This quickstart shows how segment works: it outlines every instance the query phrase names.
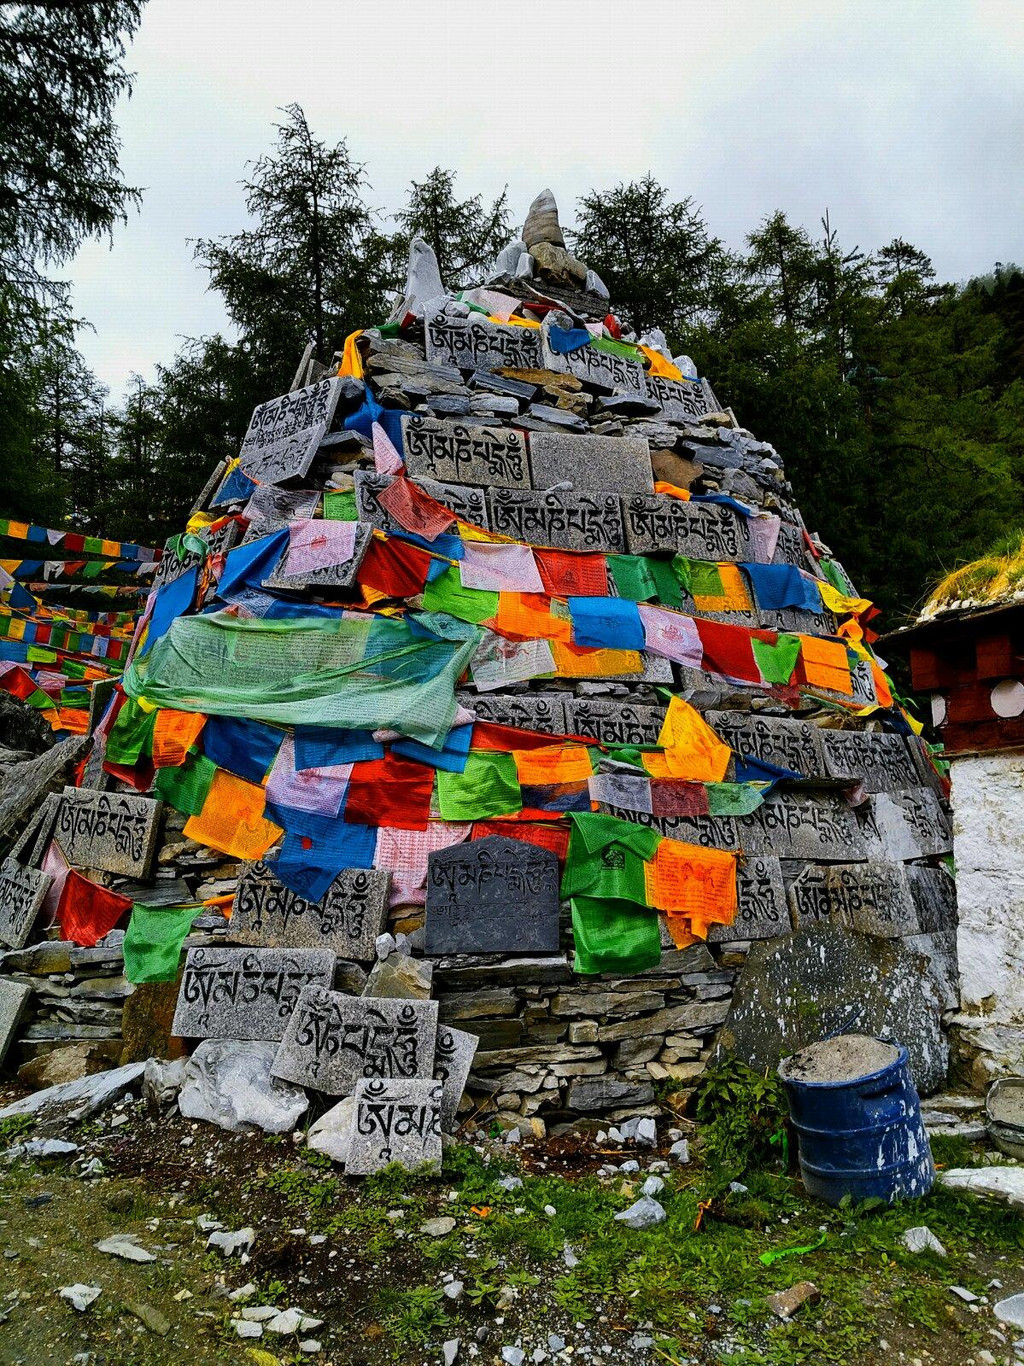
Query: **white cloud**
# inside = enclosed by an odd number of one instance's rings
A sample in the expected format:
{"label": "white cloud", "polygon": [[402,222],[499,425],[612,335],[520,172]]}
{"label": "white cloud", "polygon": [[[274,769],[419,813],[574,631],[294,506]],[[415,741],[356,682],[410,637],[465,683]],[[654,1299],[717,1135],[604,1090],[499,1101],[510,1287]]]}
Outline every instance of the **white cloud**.
{"label": "white cloud", "polygon": [[277,108],[298,100],[322,138],[344,138],[369,171],[373,202],[387,210],[399,206],[408,182],[438,164],[458,170],[461,193],[496,194],[507,182],[517,215],[544,184],[553,187],[568,221],[580,193],[652,172],[678,196],[692,194],[704,207],[712,230],[734,245],[776,206],[813,230],[826,206],[848,242],[868,249],[901,234],[931,252],[941,275],[956,279],[1024,254],[1024,183],[1018,162],[1024,123],[1024,7],[1015,0],[836,0],[825,6],[814,0],[721,0],[713,5],[687,0],[562,0],[506,6],[474,0],[385,0],[361,6],[343,0],[149,0],[130,58],[137,89],[121,111],[125,174],[146,189],[142,212],[116,233],[114,245],[88,244],[73,265],[76,307],[97,328],[81,344],[100,376],[118,392],[127,374],[170,359],[183,337],[226,326],[222,307],[192,259],[188,239],[236,231],[244,222],[244,164],[269,149]]}

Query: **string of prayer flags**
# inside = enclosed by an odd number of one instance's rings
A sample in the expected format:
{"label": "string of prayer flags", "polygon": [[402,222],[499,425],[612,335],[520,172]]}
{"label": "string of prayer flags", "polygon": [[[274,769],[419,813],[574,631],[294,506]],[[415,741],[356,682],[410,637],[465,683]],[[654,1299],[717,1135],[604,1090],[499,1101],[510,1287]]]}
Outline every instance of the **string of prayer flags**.
{"label": "string of prayer flags", "polygon": [[0,518],[0,536],[53,546],[63,544],[66,549],[73,553],[81,552],[125,559],[152,561],[159,560],[162,551],[136,544],[88,536],[70,531],[51,529],[11,519]]}
{"label": "string of prayer flags", "polygon": [[473,738],[473,723],[462,724],[453,726],[440,749],[434,748],[417,741],[405,738],[394,741],[391,746],[392,753],[438,769],[459,773],[464,772]]}
{"label": "string of prayer flags", "polygon": [[703,668],[739,683],[761,683],[761,675],[753,657],[750,632],[727,624],[697,618],[695,624],[701,644],[703,657]]}
{"label": "string of prayer flags", "polygon": [[574,597],[568,598],[568,607],[572,622],[572,637],[574,645],[621,650],[643,650],[645,643],[644,631],[637,604],[629,600],[610,597]]}
{"label": "string of prayer flags", "polygon": [[502,592],[499,596],[499,606],[491,624],[495,630],[504,635],[525,639],[546,639],[567,642],[572,639],[575,623],[566,607],[542,594]]}
{"label": "string of prayer flags", "polygon": [[395,477],[389,485],[377,495],[377,500],[393,520],[406,530],[433,541],[451,526],[453,519],[452,512],[403,475]]}
{"label": "string of prayer flags", "polygon": [[575,950],[574,971],[582,975],[613,973],[620,975],[635,975],[658,965],[661,959],[660,927],[657,914],[648,908],[627,902],[588,896],[577,896],[570,899]]}
{"label": "string of prayer flags", "polygon": [[204,906],[174,907],[151,907],[134,903],[123,943],[124,974],[128,981],[137,984],[175,981],[177,976],[183,944],[196,918],[203,913]]}
{"label": "string of prayer flags", "polygon": [[201,813],[190,817],[184,828],[185,836],[237,859],[253,861],[262,858],[284,832],[282,828],[264,818],[265,796],[263,789],[219,768],[211,781]]}
{"label": "string of prayer flags", "polygon": [[57,918],[61,932],[61,938],[83,947],[93,947],[110,932],[133,905],[130,899],[91,881],[73,868],[68,872],[57,908]]}
{"label": "string of prayer flags", "polygon": [[475,685],[479,691],[491,691],[505,686],[539,677],[553,675],[556,671],[555,648],[570,649],[566,644],[555,645],[544,639],[517,641],[509,640],[486,629],[470,661],[470,671]]}
{"label": "string of prayer flags", "polygon": [[555,670],[559,676],[569,678],[616,677],[622,675],[637,675],[643,673],[643,661],[638,651],[611,649],[595,649],[575,646],[566,642],[556,641],[551,644]]}
{"label": "string of prayer flags", "polygon": [[203,755],[189,755],[182,765],[157,768],[154,783],[154,794],[184,815],[199,816],[205,805],[213,779],[218,771],[215,765]]}
{"label": "string of prayer flags", "polygon": [[336,817],[341,813],[354,763],[341,763],[336,765],[298,769],[295,762],[295,740],[289,736],[284,739],[267,777],[266,788],[267,800],[279,805]]}
{"label": "string of prayer flags", "polygon": [[437,771],[437,800],[439,813],[445,821],[465,822],[518,813],[523,806],[515,760],[512,755],[494,751],[471,751],[463,773]]}
{"label": "string of prayer flags", "polygon": [[646,892],[648,904],[667,913],[671,933],[674,921],[685,919],[687,932],[705,940],[710,924],[733,924],[737,909],[737,856],[733,853],[691,845],[670,839],[662,839],[653,858],[646,866]]}
{"label": "string of prayer flags", "polygon": [[567,784],[586,783],[592,776],[593,772],[589,749],[583,746],[568,746],[554,744],[547,746],[513,751],[512,755],[519,783],[523,786],[541,786],[554,783]]}
{"label": "string of prayer flags", "polygon": [[531,593],[544,593],[544,586],[531,547],[527,545],[475,542],[467,542],[460,566],[461,582],[464,587],[488,591]]}

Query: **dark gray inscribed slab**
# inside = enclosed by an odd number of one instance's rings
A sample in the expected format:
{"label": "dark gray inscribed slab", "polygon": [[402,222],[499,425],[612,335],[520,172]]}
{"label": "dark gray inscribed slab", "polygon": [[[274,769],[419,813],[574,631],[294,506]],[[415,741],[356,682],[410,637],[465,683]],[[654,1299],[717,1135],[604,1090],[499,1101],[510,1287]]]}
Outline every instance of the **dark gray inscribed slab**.
{"label": "dark gray inscribed slab", "polygon": [[341,870],[322,899],[313,903],[302,898],[281,883],[267,863],[260,861],[245,866],[239,880],[230,927],[231,937],[244,944],[278,947],[327,948],[343,959],[368,961],[375,957],[375,940],[384,928],[390,884],[389,873],[359,868]]}
{"label": "dark gray inscribed slab", "polygon": [[374,1077],[358,1081],[355,1090],[355,1104],[350,1145],[345,1163],[346,1174],[350,1176],[368,1175],[396,1163],[412,1171],[428,1164],[440,1168],[442,1157],[442,1085],[433,1079],[384,1079]]}
{"label": "dark gray inscribed slab", "polygon": [[568,698],[565,705],[568,733],[595,739],[610,745],[656,745],[666,714],[666,708],[637,705],[616,698]]}
{"label": "dark gray inscribed slab", "polygon": [[[458,516],[484,529],[489,529],[489,518],[485,492],[480,488],[451,484],[429,479],[422,478],[412,481],[425,493],[451,510],[454,518]],[[378,495],[392,483],[392,476],[357,470],[353,475],[356,498],[356,507],[359,520],[385,531],[397,530],[399,525],[378,502]]]}
{"label": "dark gray inscribed slab", "polygon": [[286,572],[288,553],[287,549],[278,561],[269,578],[263,580],[263,585],[271,589],[338,588],[349,588],[354,585],[359,568],[372,540],[373,526],[358,521],[355,525],[355,540],[352,555],[340,564],[294,573]]}
{"label": "dark gray inscribed slab", "polygon": [[247,543],[280,530],[292,521],[311,518],[314,514],[321,496],[320,490],[286,490],[273,485],[260,485],[254,490],[242,514],[249,520],[249,527],[243,538],[243,543]]}
{"label": "dark gray inscribed slab", "polygon": [[877,793],[857,809],[857,817],[869,856],[896,862],[948,854],[952,851],[952,833],[948,818],[933,791],[921,788],[913,788],[899,792]]}
{"label": "dark gray inscribed slab", "polygon": [[764,716],[757,713],[710,711],[705,718],[722,740],[737,753],[791,770],[807,778],[822,778],[827,776],[817,727],[807,722]]}
{"label": "dark gray inscribed slab", "polygon": [[19,949],[25,945],[32,930],[36,917],[52,881],[49,874],[8,861],[0,869],[0,944],[12,949]]}
{"label": "dark gray inscribed slab", "polygon": [[54,836],[67,862],[73,866],[99,869],[127,876],[146,877],[152,860],[162,802],[145,797],[65,787],[57,809]]}
{"label": "dark gray inscribed slab", "polygon": [[902,865],[869,860],[861,863],[805,866],[791,885],[790,898],[797,927],[810,922],[830,921],[861,933],[888,938],[917,934],[920,928],[908,880]]}
{"label": "dark gray inscribed slab", "polygon": [[434,1064],[438,1005],[436,1001],[350,996],[317,986],[303,990],[281,1042],[271,1071],[274,1076],[333,1095],[350,1095],[361,1078],[432,1078]]}
{"label": "dark gray inscribed slab", "polygon": [[491,323],[475,315],[465,318],[456,318],[437,312],[426,319],[426,353],[428,360],[453,366],[463,370],[531,369],[546,368],[539,330]]}
{"label": "dark gray inscribed slab", "polygon": [[917,786],[918,780],[917,771],[903,737],[895,734],[824,729],[820,733],[828,775],[838,780],[862,784],[867,792],[891,791]]}
{"label": "dark gray inscribed slab", "polygon": [[559,354],[544,345],[545,359],[541,364],[549,370],[571,374],[599,392],[636,394],[646,398],[646,377],[642,366],[624,357],[602,351],[589,344],[567,354]]}
{"label": "dark gray inscribed slab", "polygon": [[558,859],[551,851],[501,836],[489,837],[429,854],[426,897],[426,952],[430,954],[514,952],[531,953],[557,952],[559,942]]}
{"label": "dark gray inscribed slab", "polygon": [[479,1041],[477,1036],[442,1023],[438,1025],[434,1069],[434,1078],[442,1083],[442,1129],[448,1133],[454,1129],[457,1119],[458,1106],[465,1088]]}
{"label": "dark gray inscribed slab", "polygon": [[797,792],[784,793],[776,789],[752,814],[736,818],[742,848],[749,853],[761,854],[774,853],[778,858],[830,862],[854,862],[867,858],[867,850],[852,811],[840,797],[829,794],[805,796]]}
{"label": "dark gray inscribed slab", "polygon": [[957,909],[956,886],[953,878],[945,868],[911,864],[905,865],[922,932],[939,934],[955,931],[957,926]]}
{"label": "dark gray inscribed slab", "polygon": [[709,928],[708,939],[710,943],[773,938],[791,932],[791,922],[780,861],[772,856],[752,856],[739,862],[737,873],[737,887],[738,907],[735,921],[731,926],[714,925]]}
{"label": "dark gray inscribed slab", "polygon": [[555,735],[567,734],[568,730],[565,707],[565,694],[533,692],[518,694],[487,693],[478,695],[466,693],[457,695],[457,701],[475,713],[482,721]]}
{"label": "dark gray inscribed slab", "polygon": [[627,492],[654,492],[649,446],[646,438],[605,436],[550,432],[533,432],[529,438],[530,462],[535,488],[545,489],[562,482],[569,482],[578,491],[604,489]]}
{"label": "dark gray inscribed slab", "polygon": [[273,484],[306,474],[321,442],[330,427],[345,381],[335,376],[256,406],[239,453],[241,472],[261,484]]}
{"label": "dark gray inscribed slab", "polygon": [[580,493],[561,491],[543,493],[491,488],[488,495],[492,531],[531,544],[579,551],[622,552],[625,545],[620,497],[610,492]]}
{"label": "dark gray inscribed slab", "polygon": [[689,502],[663,495],[636,494],[622,499],[627,547],[631,554],[646,554],[658,551],[674,551],[693,559],[739,562],[751,561],[753,550],[746,517],[727,506]]}
{"label": "dark gray inscribed slab", "polygon": [[706,413],[717,410],[713,406],[709,391],[700,380],[684,378],[679,381],[649,374],[645,376],[647,395],[661,405],[662,416],[669,421],[698,422]]}
{"label": "dark gray inscribed slab", "polygon": [[197,947],[188,951],[171,1033],[184,1038],[222,1038],[257,1041],[281,1039],[303,987],[315,984],[328,988],[333,980],[335,955],[331,950]]}
{"label": "dark gray inscribed slab", "polygon": [[408,473],[414,477],[481,485],[527,489],[531,487],[530,466],[523,434],[511,428],[473,425],[413,415],[403,423],[404,456]]}

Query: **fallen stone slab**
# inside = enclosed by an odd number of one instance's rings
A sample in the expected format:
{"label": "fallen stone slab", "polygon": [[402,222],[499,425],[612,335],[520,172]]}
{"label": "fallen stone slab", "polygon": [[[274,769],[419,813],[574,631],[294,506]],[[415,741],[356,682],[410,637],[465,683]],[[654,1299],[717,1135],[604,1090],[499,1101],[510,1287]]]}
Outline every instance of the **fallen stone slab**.
{"label": "fallen stone slab", "polygon": [[998,1301],[993,1308],[993,1313],[997,1319],[1018,1329],[1024,1329],[1024,1293],[1018,1293]]}
{"label": "fallen stone slab", "polygon": [[802,1281],[785,1290],[766,1296],[766,1302],[770,1310],[781,1319],[788,1320],[806,1303],[816,1303],[820,1298],[820,1292],[814,1284],[808,1281]]}
{"label": "fallen stone slab", "polygon": [[255,1230],[251,1227],[246,1227],[236,1231],[215,1231],[210,1234],[206,1245],[208,1249],[215,1248],[227,1259],[237,1254],[247,1252],[251,1247],[255,1239]]}
{"label": "fallen stone slab", "polygon": [[615,1220],[624,1223],[628,1227],[635,1230],[644,1230],[662,1222],[667,1218],[666,1211],[660,1203],[648,1195],[644,1195],[626,1210],[614,1215]]}
{"label": "fallen stone slab", "polygon": [[116,1234],[94,1243],[95,1248],[99,1251],[125,1260],[140,1263],[157,1261],[156,1256],[141,1246],[136,1235],[128,1234]]}
{"label": "fallen stone slab", "polygon": [[982,1168],[954,1168],[938,1173],[937,1182],[947,1188],[978,1196],[991,1198],[1008,1204],[1013,1207],[1024,1208],[1024,1167],[993,1166]]}
{"label": "fallen stone slab", "polygon": [[8,1149],[0,1156],[4,1161],[12,1161],[19,1158],[27,1158],[33,1160],[52,1160],[71,1156],[79,1151],[79,1144],[58,1139],[48,1138],[27,1140]]}
{"label": "fallen stone slab", "polygon": [[292,1131],[308,1107],[308,1098],[302,1088],[270,1076],[278,1045],[272,1041],[256,1042],[210,1039],[201,1043],[186,1064],[184,1081],[178,1094],[179,1109],[184,1117],[204,1120],[232,1132],[256,1132],[280,1133]]}
{"label": "fallen stone slab", "polygon": [[916,1226],[905,1230],[901,1241],[908,1251],[915,1253],[930,1252],[942,1257],[947,1257],[946,1250],[938,1239],[927,1226]]}
{"label": "fallen stone slab", "polygon": [[59,1296],[69,1302],[76,1311],[83,1312],[101,1295],[101,1287],[79,1283],[75,1283],[61,1288],[57,1292]]}
{"label": "fallen stone slab", "polygon": [[92,1117],[124,1097],[140,1079],[144,1070],[144,1062],[137,1062],[82,1078],[36,1092],[0,1110],[0,1119],[23,1115],[33,1116],[38,1124],[49,1124],[61,1121],[75,1123]]}

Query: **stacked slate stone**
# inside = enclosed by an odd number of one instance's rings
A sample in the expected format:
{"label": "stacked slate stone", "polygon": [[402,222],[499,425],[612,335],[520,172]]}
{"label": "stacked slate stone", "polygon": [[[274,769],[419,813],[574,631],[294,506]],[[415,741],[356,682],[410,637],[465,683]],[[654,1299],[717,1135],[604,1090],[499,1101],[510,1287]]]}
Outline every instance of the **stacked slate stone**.
{"label": "stacked slate stone", "polygon": [[[374,545],[437,547],[455,532],[469,545],[476,527],[505,543],[648,564],[653,591],[673,564],[793,566],[800,581],[832,588],[799,604],[763,606],[752,591],[717,602],[682,573],[673,609],[689,621],[759,631],[768,646],[787,636],[838,644],[842,677],[796,672],[788,683],[730,674],[709,645],[695,658],[664,615],[625,671],[523,667],[524,638],[492,632],[457,685],[458,724],[509,728],[525,749],[542,737],[584,737],[602,746],[585,797],[544,814],[551,838],[522,839],[507,821],[472,821],[446,841],[435,792],[420,854],[426,887],[376,854],[372,867],[344,869],[319,900],[304,899],[275,872],[276,845],[247,863],[189,838],[182,815],[125,785],[123,769],[102,759],[110,727],[100,726],[82,788],[58,799],[54,839],[70,864],[136,878],[130,897],[153,905],[235,894],[230,922],[212,909],[194,925],[170,1034],[199,1042],[193,1062],[209,1078],[236,1043],[270,1085],[313,1095],[345,1131],[349,1171],[366,1171],[388,1159],[437,1160],[441,1130],[462,1119],[532,1128],[582,1115],[624,1118],[654,1112],[655,1082],[693,1083],[709,1061],[750,948],[838,931],[874,955],[900,940],[934,1014],[954,1003],[955,905],[945,861],[951,837],[941,780],[865,646],[845,654],[866,608],[825,546],[805,529],[778,452],[743,428],[685,356],[672,358],[660,332],[637,339],[613,312],[602,282],[567,252],[549,191],[481,288],[446,295],[429,247],[413,243],[407,289],[389,324],[355,335],[329,368],[307,359],[291,393],[257,408],[238,462],[216,469],[193,510],[192,541],[168,543],[158,587],[196,575],[186,612],[225,606],[242,618],[274,616],[276,604],[343,605],[393,613],[422,607],[421,587],[367,595],[359,569]],[[663,929],[661,962],[630,975],[579,974],[569,909],[558,888],[571,810],[603,812],[693,847],[736,853],[737,914],[682,948]],[[729,815],[653,803],[636,750],[660,745],[671,697],[683,698],[733,751],[726,780],[755,784],[755,797]],[[251,545],[349,498],[357,522],[346,561],[290,573],[287,551],[226,594],[233,548]],[[415,537],[389,490],[408,481],[451,515],[441,539]],[[97,856],[95,804],[104,805],[102,829],[118,848],[142,840],[145,868]],[[45,847],[39,841],[16,875],[31,881]],[[387,745],[405,735],[399,717],[374,740]],[[601,593],[622,596],[610,567]]]}

